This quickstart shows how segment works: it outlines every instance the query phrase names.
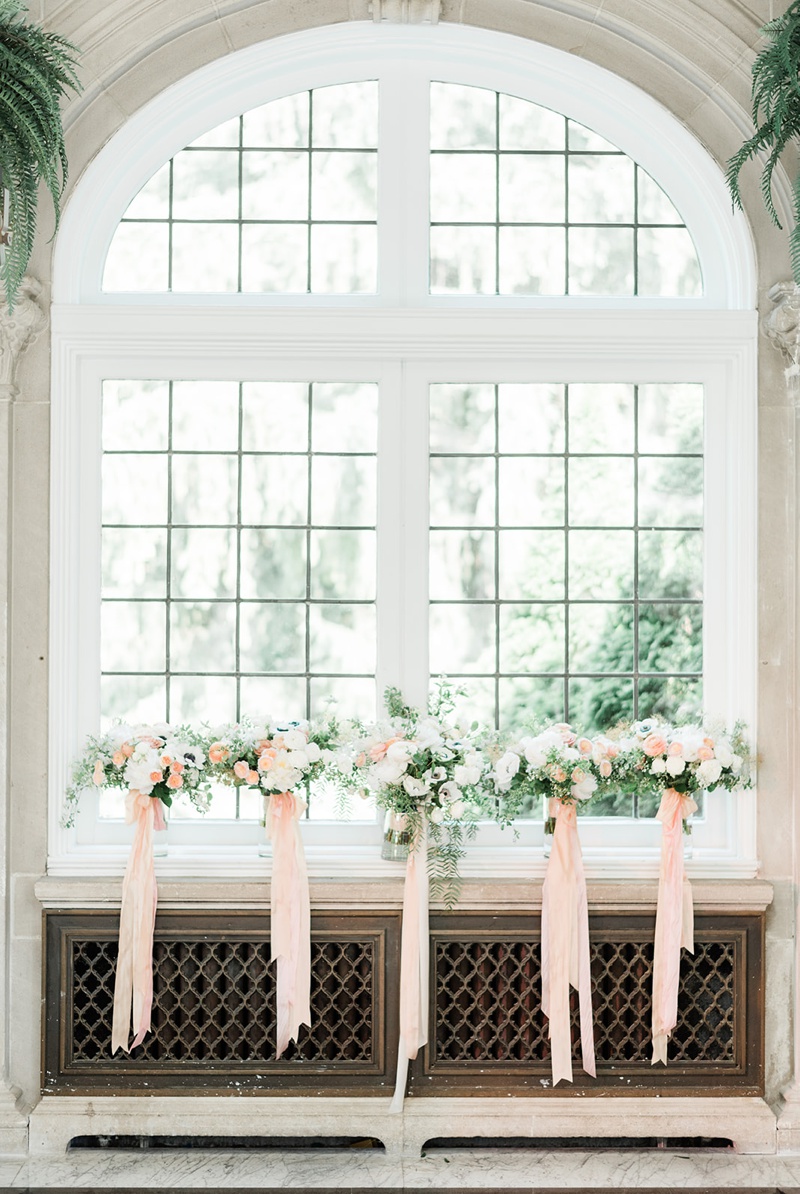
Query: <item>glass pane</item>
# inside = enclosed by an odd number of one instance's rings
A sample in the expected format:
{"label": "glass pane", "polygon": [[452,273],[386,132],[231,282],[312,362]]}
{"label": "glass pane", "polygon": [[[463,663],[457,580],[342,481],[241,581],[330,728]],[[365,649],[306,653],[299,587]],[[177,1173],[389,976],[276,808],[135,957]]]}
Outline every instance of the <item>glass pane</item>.
{"label": "glass pane", "polygon": [[645,453],[698,453],[703,451],[703,399],[704,391],[702,385],[673,383],[666,385],[650,384],[638,386],[638,451]]}
{"label": "glass pane", "polygon": [[235,524],[238,519],[238,460],[236,456],[208,455],[188,455],[174,454],[172,458],[172,519],[173,523],[202,524]]}
{"label": "glass pane", "polygon": [[485,453],[495,451],[494,415],[495,411],[495,389],[493,385],[436,384],[430,386],[430,445],[432,451]]}
{"label": "glass pane", "polygon": [[[374,720],[376,713],[376,689],[374,679],[345,677],[320,677],[311,679],[310,683],[311,699],[311,716],[318,716],[330,709],[338,714],[342,719],[355,717],[367,721]],[[362,801],[358,798],[358,805],[355,799],[352,807],[353,819],[361,819],[357,816]],[[373,819],[374,812],[370,803],[364,802],[363,811],[369,814],[367,819]]]}
{"label": "glass pane", "polygon": [[634,597],[634,533],[626,531],[569,531],[569,590],[571,599],[630,598]]}
{"label": "glass pane", "polygon": [[503,154],[499,160],[499,217],[502,222],[562,223],[566,220],[565,201],[565,158],[561,155]]}
{"label": "glass pane", "polygon": [[270,598],[303,599],[306,595],[306,532],[301,530],[255,530],[243,529],[241,533],[241,569],[240,594],[242,598]]}
{"label": "glass pane", "polygon": [[101,666],[103,671],[163,671],[165,667],[165,604],[157,601],[140,602],[132,601],[103,601],[101,607]]}
{"label": "glass pane", "polygon": [[172,290],[183,292],[235,292],[238,288],[239,229],[236,224],[177,224],[172,225]]}
{"label": "glass pane", "polygon": [[248,146],[283,147],[306,147],[309,142],[309,92],[301,92],[287,97],[275,100],[245,113],[243,117],[243,145]]}
{"label": "glass pane", "polygon": [[375,668],[375,606],[369,605],[334,604],[330,605],[311,605],[309,613],[310,666],[312,670],[336,673],[373,673]]}
{"label": "glass pane", "polygon": [[332,152],[316,151],[312,153],[311,170],[311,212],[313,220],[375,220],[377,216],[377,154],[370,152]]}
{"label": "glass pane", "polygon": [[313,128],[313,143],[315,147],[358,148],[376,147],[378,142],[378,84],[374,81],[363,81],[336,85],[314,89],[312,93]]}
{"label": "glass pane", "polygon": [[[569,680],[569,720],[589,734],[603,732],[621,722],[630,722],[634,715],[633,683],[631,679],[615,676],[601,678],[580,678]],[[630,816],[630,805],[623,805]]]}
{"label": "glass pane", "polygon": [[242,712],[248,714],[254,719],[267,721],[274,717],[299,720],[306,716],[306,680],[301,677],[257,677],[243,676],[240,682],[240,700]]}
{"label": "glass pane", "polygon": [[634,520],[634,460],[617,457],[594,458],[573,458],[569,460],[569,521],[574,526],[621,526],[632,525]]}
{"label": "glass pane", "polygon": [[103,289],[107,292],[166,292],[169,285],[169,231],[166,225],[147,223],[123,222],[116,228],[106,259],[103,278]]}
{"label": "glass pane", "polygon": [[[234,721],[236,717],[236,681],[234,677],[204,676],[172,676],[170,683],[170,721],[174,724],[189,722],[214,724]],[[215,811],[219,814],[218,806]]]}
{"label": "glass pane", "polygon": [[131,528],[105,532],[102,537],[102,597],[166,597],[166,530]]}
{"label": "glass pane", "polygon": [[312,523],[316,525],[341,526],[374,526],[376,521],[376,463],[374,458],[338,456],[319,456],[312,459]]}
{"label": "glass pane", "polygon": [[229,382],[177,381],[173,383],[172,414],[173,419],[172,446],[175,451],[206,451],[211,452],[236,451],[238,444],[238,425],[239,389],[238,384]]}
{"label": "glass pane", "polygon": [[358,225],[313,225],[311,235],[311,290],[316,293],[372,293],[376,290],[377,278],[377,240],[375,227]]}
{"label": "glass pane", "polygon": [[376,544],[374,531],[350,530],[315,530],[310,532],[311,574],[311,597],[320,599],[374,600],[376,584]]}
{"label": "glass pane", "polygon": [[244,524],[303,525],[308,521],[308,462],[306,457],[286,457],[267,455],[256,456],[244,455],[242,459],[242,520]]}
{"label": "glass pane", "polygon": [[500,606],[500,670],[504,672],[563,672],[565,664],[565,613],[563,605],[513,605]]}
{"label": "glass pane", "polygon": [[101,680],[101,728],[104,732],[113,721],[122,720],[135,724],[166,720],[166,688],[164,676],[140,675],[103,676]]}
{"label": "glass pane", "polygon": [[496,122],[497,104],[495,92],[484,89],[454,84],[433,82],[431,86],[431,146],[435,149],[494,149],[496,145]]}
{"label": "glass pane", "polygon": [[609,152],[617,154],[620,152],[616,146],[588,128],[571,120],[567,121],[568,129],[568,142],[570,151],[574,153],[579,152],[585,152],[598,153]]}
{"label": "glass pane", "polygon": [[165,163],[140,190],[131,202],[125,212],[124,219],[157,220],[167,220],[169,216],[169,201],[170,163]]}
{"label": "glass pane", "polygon": [[663,191],[645,171],[637,167],[637,215],[639,224],[663,224],[682,225],[683,221],[679,213]]}
{"label": "glass pane", "polygon": [[564,451],[564,389],[563,385],[539,384],[501,384],[498,388],[499,422],[499,448],[502,453],[558,453]]}
{"label": "glass pane", "polygon": [[175,155],[173,162],[172,214],[174,219],[207,220],[234,220],[238,218],[239,194],[239,152],[220,150],[184,150]]}
{"label": "glass pane", "polygon": [[207,671],[210,659],[218,671],[235,672],[235,639],[236,605],[231,602],[206,603],[198,602],[172,602],[170,609],[170,668],[175,671],[202,673]]}
{"label": "glass pane", "polygon": [[[509,731],[529,732],[543,721],[556,722],[564,720],[564,678],[523,677],[501,678],[499,682],[499,721],[502,728]],[[523,811],[539,815],[539,809],[530,805]]]}
{"label": "glass pane", "polygon": [[637,235],[638,253],[638,293],[643,294],[694,297],[702,294],[702,280],[696,251],[690,235],[685,228],[640,228]]}
{"label": "glass pane", "polygon": [[501,150],[564,150],[566,145],[566,124],[564,116],[524,100],[504,94],[499,94],[499,145]]}
{"label": "glass pane", "polygon": [[433,222],[494,222],[497,217],[496,174],[496,157],[492,154],[436,154],[431,155],[430,166],[430,215]]}
{"label": "glass pane", "polygon": [[103,450],[125,450],[135,445],[138,450],[164,450],[168,447],[169,389],[167,382],[107,380],[103,382],[102,413]]}
{"label": "glass pane", "polygon": [[633,605],[591,604],[571,605],[569,632],[570,667],[573,672],[620,672],[633,670]]}
{"label": "glass pane", "polygon": [[639,717],[660,716],[676,725],[701,719],[703,708],[703,695],[702,680],[670,676],[640,677],[639,684]]}
{"label": "glass pane", "polygon": [[220,147],[233,148],[238,147],[240,138],[239,132],[240,128],[240,117],[237,116],[225,122],[194,140],[189,144],[195,148],[216,148]]}
{"label": "glass pane", "polygon": [[433,605],[430,609],[430,666],[432,675],[444,674],[448,675],[495,671],[495,606],[491,604],[483,605],[471,604],[467,605]]}
{"label": "glass pane", "polygon": [[569,158],[569,213],[571,222],[598,224],[634,223],[634,162],[623,155],[605,156],[586,155]]}
{"label": "glass pane", "polygon": [[246,672],[303,672],[305,668],[305,605],[300,603],[271,602],[255,604],[243,602],[240,607],[240,666]]}
{"label": "glass pane", "polygon": [[430,277],[432,293],[464,293],[473,294],[496,293],[496,248],[494,228],[454,227],[437,227],[430,230]]}
{"label": "glass pane", "polygon": [[634,387],[630,385],[614,384],[572,384],[569,388],[569,444],[571,453],[617,453],[634,452]]}
{"label": "glass pane", "polygon": [[639,668],[641,672],[702,672],[702,606],[698,604],[657,604],[641,603],[639,613]]}
{"label": "glass pane", "polygon": [[563,531],[536,531],[509,530],[499,532],[499,592],[504,599],[527,598],[542,600],[564,598],[564,562],[565,544]]}
{"label": "glass pane", "polygon": [[[634,815],[634,796],[628,793],[612,790],[597,792],[583,814],[588,817],[601,817],[605,816],[630,817]],[[578,816],[584,811],[578,806]]]}
{"label": "glass pane", "polygon": [[688,526],[701,527],[703,523],[703,459],[687,457],[644,458],[639,460],[639,522],[641,526]]}
{"label": "glass pane", "polygon": [[[314,781],[310,795],[308,814],[310,820],[328,820],[374,822],[376,818],[376,807],[374,797],[363,798],[360,794],[343,794],[335,783],[323,778]],[[339,692],[339,685],[370,685],[371,681],[343,679],[325,680],[320,696],[324,703],[328,691],[324,684],[334,685],[333,700],[341,706],[341,716],[349,716],[353,703],[347,700],[349,690],[345,690],[344,695],[339,694],[339,700],[334,694]],[[370,700],[366,689],[359,693],[356,689],[356,700],[363,704]]]}
{"label": "glass pane", "polygon": [[246,225],[242,227],[242,291],[250,293],[306,293],[308,289],[308,228],[307,224],[293,225],[282,224],[278,225]]}
{"label": "glass pane", "polygon": [[626,228],[587,228],[571,227],[569,234],[569,291],[573,294],[605,294],[620,295],[633,293],[633,230]]}
{"label": "glass pane", "polygon": [[702,595],[703,575],[703,532],[685,531],[640,531],[639,536],[639,593],[641,597],[686,598],[700,599]]}
{"label": "glass pane", "polygon": [[432,600],[447,599],[472,599],[491,598],[495,597],[494,533],[482,531],[430,531],[430,596]]}
{"label": "glass pane", "polygon": [[499,230],[499,293],[504,294],[545,294],[560,295],[565,293],[566,263],[565,231],[561,228],[555,227],[542,228],[504,227]]}
{"label": "glass pane", "polygon": [[564,524],[564,459],[545,458],[501,458],[499,465],[500,524],[504,526],[551,526]]}
{"label": "glass pane", "polygon": [[102,462],[102,519],[105,524],[120,523],[138,525],[167,524],[167,457],[129,454],[105,455]]}
{"label": "glass pane", "polygon": [[[469,676],[465,678],[455,677],[466,691],[464,697],[455,697],[455,716],[469,725],[476,719],[481,725],[492,727],[496,724],[495,679]],[[432,677],[430,692],[434,691],[434,681]]]}
{"label": "glass pane", "polygon": [[312,449],[318,451],[376,452],[377,447],[377,412],[378,390],[375,384],[343,383],[315,383],[312,387]]}
{"label": "glass pane", "polygon": [[251,151],[242,153],[242,217],[249,220],[294,220],[308,218],[308,155],[304,152],[278,151]]}
{"label": "glass pane", "polygon": [[432,525],[452,526],[495,525],[495,460],[477,457],[433,457],[430,461],[430,517]]}
{"label": "glass pane", "polygon": [[304,383],[286,382],[280,383],[256,382],[244,384],[242,388],[242,440],[244,449],[250,451],[287,452],[308,451],[308,386]]}
{"label": "glass pane", "polygon": [[215,529],[179,528],[172,531],[171,540],[171,596],[181,598],[215,598],[236,597],[236,531],[232,529]]}

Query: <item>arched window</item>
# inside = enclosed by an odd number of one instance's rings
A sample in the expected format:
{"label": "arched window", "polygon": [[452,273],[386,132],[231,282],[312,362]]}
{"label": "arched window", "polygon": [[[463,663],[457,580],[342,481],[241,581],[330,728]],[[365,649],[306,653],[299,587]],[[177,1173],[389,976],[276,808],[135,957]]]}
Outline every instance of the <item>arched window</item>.
{"label": "arched window", "polygon": [[[624,718],[705,710],[752,719],[754,614],[740,602],[739,578],[753,563],[754,492],[752,259],[743,220],[732,216],[719,172],[691,137],[651,100],[596,67],[529,42],[461,28],[387,29],[353,25],[280,39],[212,65],[149,104],[97,157],[71,199],[56,250],[54,335],[61,344],[54,390],[54,796],[71,750],[103,718],[219,721],[268,710],[307,717],[333,698],[343,714],[374,715],[377,693],[390,682],[422,702],[431,676],[444,672],[465,682],[475,714],[511,729],[534,717],[571,719],[594,730]],[[697,841],[710,866],[753,866],[747,801],[713,798]],[[585,833],[589,846],[628,848],[634,867],[655,841],[651,806],[627,797],[602,808]],[[115,808],[84,809],[73,841],[53,828],[52,865],[66,867],[95,843],[121,840]],[[330,825],[334,810],[321,792],[310,799],[308,838],[369,849],[375,825]],[[254,844],[257,810],[232,793],[216,803],[215,843]],[[188,821],[175,833],[196,851],[208,827]],[[77,676],[77,701],[57,704]]]}

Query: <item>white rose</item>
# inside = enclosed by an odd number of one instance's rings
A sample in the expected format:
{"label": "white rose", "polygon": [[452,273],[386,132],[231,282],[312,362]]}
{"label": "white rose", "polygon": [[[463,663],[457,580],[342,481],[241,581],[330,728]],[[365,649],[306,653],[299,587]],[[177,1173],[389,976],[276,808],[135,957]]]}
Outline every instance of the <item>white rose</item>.
{"label": "white rose", "polygon": [[572,794],[575,799],[580,800],[585,800],[590,798],[598,785],[593,776],[588,776],[579,783],[572,785]]}
{"label": "white rose", "polygon": [[716,783],[720,777],[722,770],[722,765],[718,759],[712,759],[701,762],[697,770],[697,778],[702,788],[705,788]]}
{"label": "white rose", "polygon": [[737,776],[741,770],[743,763],[742,757],[734,753],[731,757],[731,769]]}
{"label": "white rose", "polygon": [[[333,760],[337,769],[341,774],[346,775],[351,774],[354,766],[352,757],[346,752],[341,752],[334,756]],[[331,754],[334,752],[326,752]]]}
{"label": "white rose", "polygon": [[716,743],[715,750],[716,759],[719,761],[723,768],[728,768],[732,765],[733,753],[729,743],[726,739],[721,739]]}
{"label": "white rose", "polygon": [[283,733],[284,744],[286,748],[290,750],[304,750],[307,744],[307,739],[304,733],[296,729],[291,729]]}
{"label": "white rose", "polygon": [[441,824],[444,819],[444,810],[437,806],[434,806],[429,813],[429,820],[435,824]]}
{"label": "white rose", "polygon": [[463,800],[456,800],[449,806],[449,816],[453,819],[460,819],[465,811],[465,804]]}
{"label": "white rose", "polygon": [[373,765],[372,772],[383,784],[397,784],[406,771],[408,766],[408,759],[402,759],[400,760],[389,758],[388,753],[385,758]]}
{"label": "white rose", "polygon": [[652,761],[650,769],[652,774],[663,774],[666,770],[666,762],[664,758],[660,757],[656,757]]}
{"label": "white rose", "polygon": [[295,749],[290,752],[289,759],[292,766],[304,771],[308,769],[310,762],[307,751],[299,749]]}
{"label": "white rose", "polygon": [[414,798],[419,798],[425,795],[429,790],[428,785],[420,780],[410,776],[406,776],[402,781],[402,785],[408,795]]}
{"label": "white rose", "polygon": [[530,767],[535,769],[544,766],[547,761],[547,757],[546,753],[540,746],[532,744],[525,749],[525,757],[527,762]]}
{"label": "white rose", "polygon": [[391,744],[386,751],[386,758],[398,762],[403,762],[405,768],[414,752],[413,745],[405,740],[400,740]]}
{"label": "white rose", "polygon": [[305,752],[310,763],[314,763],[319,762],[322,756],[322,752],[318,744],[314,742],[308,742],[305,747]]}
{"label": "white rose", "polygon": [[464,762],[465,766],[482,770],[483,766],[483,755],[478,751],[470,751],[464,755]]}
{"label": "white rose", "polygon": [[670,755],[666,760],[665,767],[666,772],[672,776],[678,776],[684,772],[686,765],[685,761],[682,757]]}
{"label": "white rose", "polygon": [[456,783],[462,786],[474,785],[479,782],[481,774],[481,768],[474,766],[456,765],[454,769],[454,778]]}

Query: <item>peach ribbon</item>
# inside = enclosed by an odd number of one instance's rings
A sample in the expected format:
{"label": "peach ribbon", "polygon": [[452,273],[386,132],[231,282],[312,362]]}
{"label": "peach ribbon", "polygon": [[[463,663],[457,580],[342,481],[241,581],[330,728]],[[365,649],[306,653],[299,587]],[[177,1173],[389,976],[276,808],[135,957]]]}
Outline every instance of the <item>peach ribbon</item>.
{"label": "peach ribbon", "polygon": [[311,1027],[310,1006],[310,901],[307,870],[299,824],[299,820],[306,806],[304,801],[291,792],[271,793],[266,817],[267,833],[273,848],[270,900],[271,959],[277,961],[276,993],[277,1011],[277,1038],[276,1057],[280,1058],[290,1041],[297,1040],[301,1024]]}
{"label": "peach ribbon", "polygon": [[[152,951],[157,901],[157,889],[153,852],[153,831],[166,829],[161,800],[132,789],[126,798],[126,823],[136,823],[135,834],[122,885],[118,956],[115,979],[111,1046],[112,1056],[120,1047],[128,1053],[142,1042],[150,1028],[153,993]],[[134,1039],[128,1044],[132,1016]]]}
{"label": "peach ribbon", "polygon": [[677,1022],[677,1012],[681,947],[694,952],[692,888],[684,872],[682,822],[698,809],[692,797],[669,788],[664,791],[656,819],[662,822],[661,858],[654,948],[652,1008],[653,1065],[660,1061],[667,1065],[667,1042]]}
{"label": "peach ribbon", "polygon": [[401,945],[400,1006],[400,1032],[395,1090],[389,1109],[391,1114],[402,1112],[407,1080],[409,1060],[416,1058],[419,1049],[428,1042],[429,961],[429,896],[427,822],[424,813],[416,841],[412,842],[407,861],[404,891]]}
{"label": "peach ribbon", "polygon": [[596,1076],[593,1034],[587,893],[574,804],[563,804],[560,800],[550,799],[549,814],[555,818],[555,830],[542,895],[542,1010],[549,1020],[548,1033],[551,1045],[551,1061],[554,1086],[561,1080],[573,1081],[571,1047],[569,985],[577,989],[579,997],[582,1067],[592,1078]]}

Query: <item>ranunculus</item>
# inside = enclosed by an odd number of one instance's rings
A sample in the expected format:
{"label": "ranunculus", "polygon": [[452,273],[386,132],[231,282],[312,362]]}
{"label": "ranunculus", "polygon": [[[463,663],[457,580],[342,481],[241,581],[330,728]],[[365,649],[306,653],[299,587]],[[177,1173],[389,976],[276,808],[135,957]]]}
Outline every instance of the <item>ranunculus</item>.
{"label": "ranunculus", "polygon": [[722,766],[718,759],[707,759],[702,761],[697,769],[697,779],[701,787],[705,788],[716,783],[719,779],[722,772]]}
{"label": "ranunculus", "polygon": [[651,758],[665,753],[667,749],[667,742],[663,735],[656,733],[650,733],[646,738],[642,744],[642,751]]}
{"label": "ranunculus", "polygon": [[684,772],[686,765],[685,760],[677,755],[672,754],[667,758],[665,768],[667,773],[673,776],[678,776]]}
{"label": "ranunculus", "polygon": [[666,772],[667,764],[665,759],[659,757],[653,759],[651,765],[650,770],[652,774],[663,774]]}

